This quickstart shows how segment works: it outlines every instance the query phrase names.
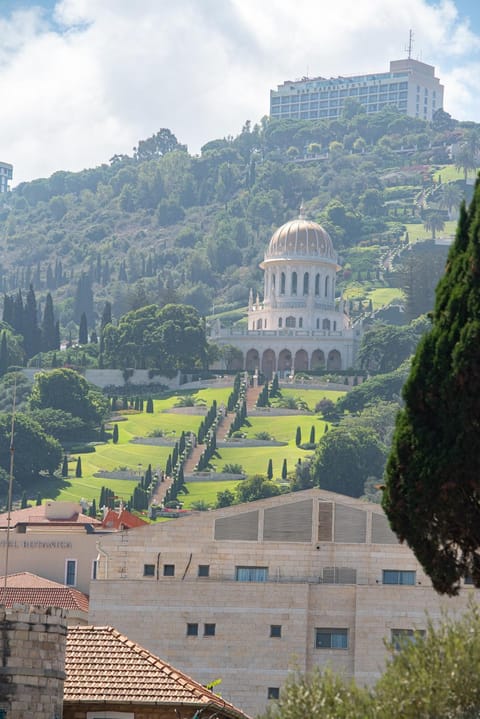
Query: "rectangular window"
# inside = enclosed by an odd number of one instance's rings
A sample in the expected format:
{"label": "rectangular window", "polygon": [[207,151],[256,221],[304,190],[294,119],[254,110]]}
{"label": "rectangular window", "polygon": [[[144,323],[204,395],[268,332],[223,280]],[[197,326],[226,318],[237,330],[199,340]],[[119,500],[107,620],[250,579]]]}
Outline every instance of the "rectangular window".
{"label": "rectangular window", "polygon": [[279,687],[269,687],[267,690],[267,699],[270,700],[275,700],[279,699],[280,694],[280,690]]}
{"label": "rectangular window", "polygon": [[415,585],[416,581],[416,571],[396,570],[383,570],[383,584],[406,585]]}
{"label": "rectangular window", "polygon": [[143,574],[144,576],[153,577],[155,574],[155,565],[153,564],[144,564],[144,569]]}
{"label": "rectangular window", "polygon": [[187,636],[198,636],[198,623],[187,623],[187,630],[186,632]]}
{"label": "rectangular window", "polygon": [[172,577],[175,575],[175,565],[171,564],[164,564],[163,567],[163,576],[167,576]]}
{"label": "rectangular window", "polygon": [[68,586],[76,586],[77,564],[77,560],[73,559],[67,559],[65,566],[65,584]]}
{"label": "rectangular window", "polygon": [[216,628],[216,624],[214,623],[207,623],[205,624],[204,625],[204,636],[215,636]]}
{"label": "rectangular window", "polygon": [[209,565],[198,565],[198,577],[209,577]]}
{"label": "rectangular window", "polygon": [[391,629],[391,641],[395,650],[399,651],[404,646],[406,642],[414,641],[425,636],[425,630],[401,629]]}
{"label": "rectangular window", "polygon": [[316,639],[315,644],[316,648],[327,649],[341,649],[343,650],[348,649],[348,630],[346,629],[335,628],[331,629],[321,628],[316,630]]}
{"label": "rectangular window", "polygon": [[236,580],[246,582],[266,582],[268,579],[268,567],[253,567],[237,566],[236,569]]}
{"label": "rectangular window", "polygon": [[91,576],[92,580],[96,580],[97,579],[98,565],[98,559],[97,561],[96,559],[92,561],[92,571]]}
{"label": "rectangular window", "polygon": [[280,625],[270,625],[270,637],[273,638],[281,638],[282,634],[282,626]]}

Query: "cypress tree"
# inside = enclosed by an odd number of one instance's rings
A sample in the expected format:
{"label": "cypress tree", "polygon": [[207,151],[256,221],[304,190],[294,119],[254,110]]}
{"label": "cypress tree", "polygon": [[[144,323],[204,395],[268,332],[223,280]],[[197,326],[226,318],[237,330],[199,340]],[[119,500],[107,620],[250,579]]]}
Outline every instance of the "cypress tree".
{"label": "cypress tree", "polygon": [[87,272],[82,272],[82,273],[78,281],[74,301],[74,321],[79,324],[80,324],[82,313],[85,313],[88,324],[93,325],[94,321],[94,316],[93,293],[91,280]]}
{"label": "cypress tree", "polygon": [[285,457],[283,460],[281,476],[284,481],[287,477],[287,460]]}
{"label": "cypress tree", "polygon": [[173,450],[172,459],[172,463],[173,467],[175,467],[177,463],[178,459],[179,448],[178,447],[178,442],[176,442]]}
{"label": "cypress tree", "polygon": [[27,494],[25,490],[22,492],[21,501],[21,509],[24,509],[28,507],[28,503]]}
{"label": "cypress tree", "polygon": [[79,456],[77,460],[75,475],[77,478],[81,478],[82,476],[82,468],[81,457]]}
{"label": "cypress tree", "polygon": [[96,501],[94,497],[88,511],[88,516],[92,518],[95,518],[97,513],[96,505]]}
{"label": "cypress tree", "polygon": [[296,446],[298,446],[300,445],[302,440],[301,435],[301,427],[299,426],[297,426],[296,433],[296,439],[295,437]]}
{"label": "cypress tree", "polygon": [[398,415],[391,451],[387,464],[383,505],[393,529],[401,540],[406,540],[438,592],[454,595],[458,593],[462,578],[470,576],[475,586],[480,587],[479,531],[480,521],[479,485],[480,479],[480,435],[478,428],[480,408],[480,186],[478,180],[468,212],[462,204],[455,240],[449,252],[445,273],[438,284],[431,328],[421,340],[413,360],[410,375],[403,389],[404,407]]}
{"label": "cypress tree", "polygon": [[82,312],[80,320],[79,333],[79,345],[83,345],[88,343],[88,331],[87,318],[85,312]]}
{"label": "cypress tree", "polygon": [[62,477],[68,477],[68,460],[67,455],[64,455],[63,460],[61,473]]}
{"label": "cypress tree", "polygon": [[37,495],[36,502],[36,506],[41,506],[42,502],[42,496],[40,492],[38,492]]}
{"label": "cypress tree", "polygon": [[31,284],[27,296],[24,311],[23,328],[23,332],[25,351],[28,358],[35,356],[40,350],[40,342],[41,334],[38,326],[37,305],[34,290]]}
{"label": "cypress tree", "polygon": [[7,331],[3,330],[1,335],[0,348],[0,375],[4,375],[7,370],[9,364],[8,351],[6,332]]}
{"label": "cypress tree", "polygon": [[171,476],[172,470],[172,458],[171,454],[168,455],[166,466],[165,473],[167,476]]}
{"label": "cypress tree", "polygon": [[273,476],[273,463],[271,457],[268,462],[267,472],[267,476],[269,480],[272,480]]}
{"label": "cypress tree", "polygon": [[146,407],[146,413],[154,413],[154,409],[153,400],[150,396],[147,400]]}
{"label": "cypress tree", "polygon": [[315,444],[315,427],[316,426],[312,425],[310,433],[310,444]]}
{"label": "cypress tree", "polygon": [[57,344],[55,322],[52,296],[49,291],[46,298],[41,329],[41,347],[42,351],[46,352],[57,349]]}
{"label": "cypress tree", "polygon": [[119,436],[119,432],[118,425],[119,424],[115,423],[113,429],[112,440],[114,444],[117,444],[118,442]]}

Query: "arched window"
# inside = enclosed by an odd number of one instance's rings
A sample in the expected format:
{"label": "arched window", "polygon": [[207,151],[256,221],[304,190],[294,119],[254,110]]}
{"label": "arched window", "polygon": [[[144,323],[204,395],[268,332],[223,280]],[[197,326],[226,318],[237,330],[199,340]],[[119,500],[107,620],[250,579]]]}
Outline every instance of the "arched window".
{"label": "arched window", "polygon": [[281,328],[282,328],[282,323],[283,325],[282,319],[280,316],[278,319],[278,327]]}
{"label": "arched window", "polygon": [[294,271],[291,276],[291,294],[296,296],[297,292],[297,273]]}
{"label": "arched window", "polygon": [[286,273],[282,272],[280,278],[280,294],[283,295],[285,294],[285,284],[286,280],[285,279],[285,274]]}
{"label": "arched window", "polygon": [[296,321],[295,317],[291,316],[289,316],[288,318],[287,316],[285,323],[286,327],[293,328],[296,326]]}
{"label": "arched window", "polygon": [[276,284],[276,276],[274,273],[272,276],[272,286],[273,290],[275,290]]}
{"label": "arched window", "polygon": [[320,320],[318,317],[316,320],[316,329],[319,329],[320,327]]}
{"label": "arched window", "polygon": [[303,318],[299,318],[299,328],[303,328]]}
{"label": "arched window", "polygon": [[326,330],[330,330],[330,320],[328,319],[324,319],[322,325],[322,329]]}
{"label": "arched window", "polygon": [[315,294],[316,296],[320,295],[320,274],[316,274],[315,279]]}
{"label": "arched window", "polygon": [[303,285],[303,295],[308,295],[309,293],[309,274],[307,271],[305,274],[304,272]]}
{"label": "arched window", "polygon": [[333,323],[333,330],[336,331],[337,327],[337,323],[335,320]]}
{"label": "arched window", "polygon": [[328,297],[329,291],[329,277],[328,275],[325,279],[325,297]]}
{"label": "arched window", "polygon": [[258,320],[257,321],[257,329],[262,329],[262,320],[260,319]]}

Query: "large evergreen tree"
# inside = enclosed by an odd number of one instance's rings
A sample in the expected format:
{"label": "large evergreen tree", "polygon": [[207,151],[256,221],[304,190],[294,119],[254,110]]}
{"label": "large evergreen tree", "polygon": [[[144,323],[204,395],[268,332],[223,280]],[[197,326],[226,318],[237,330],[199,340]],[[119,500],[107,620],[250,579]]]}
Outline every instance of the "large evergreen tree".
{"label": "large evergreen tree", "polygon": [[32,285],[30,285],[25,304],[24,310],[23,331],[25,351],[28,358],[32,357],[40,351],[40,344],[41,336],[40,329],[38,326],[38,319],[37,304],[34,290]]}
{"label": "large evergreen tree", "polygon": [[480,215],[480,185],[478,182],[468,211],[462,206],[455,242],[450,249],[445,274],[438,284],[431,328],[419,344],[404,391],[405,407],[398,416],[393,444],[387,467],[383,506],[397,535],[408,542],[438,591],[452,595],[457,593],[462,577],[471,576],[476,586],[480,586],[480,501]]}
{"label": "large evergreen tree", "polygon": [[41,331],[41,347],[42,351],[47,352],[51,350],[55,350],[60,348],[57,342],[57,336],[52,297],[50,293],[47,293]]}
{"label": "large evergreen tree", "polygon": [[79,336],[79,343],[80,345],[88,343],[88,333],[87,318],[85,312],[83,312],[80,319]]}

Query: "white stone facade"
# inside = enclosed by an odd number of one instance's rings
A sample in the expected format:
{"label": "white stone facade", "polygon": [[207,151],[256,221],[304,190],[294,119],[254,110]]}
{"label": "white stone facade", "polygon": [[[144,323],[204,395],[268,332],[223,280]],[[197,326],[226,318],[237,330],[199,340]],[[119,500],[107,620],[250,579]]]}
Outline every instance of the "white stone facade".
{"label": "white stone facade", "polygon": [[217,691],[250,715],[257,715],[281,689],[290,671],[296,668],[303,672],[327,665],[362,683],[370,684],[380,675],[387,655],[384,640],[390,640],[397,631],[425,630],[428,612],[433,621],[440,617],[443,608],[456,613],[466,608],[472,587],[462,587],[459,598],[439,598],[409,548],[398,543],[380,507],[341,495],[314,489],[208,512],[100,539],[97,581],[91,582],[89,622],[99,625],[109,624],[205,684],[221,678]]}
{"label": "white stone facade", "polygon": [[319,224],[306,220],[301,213],[299,218],[283,225],[273,235],[260,267],[264,270],[264,300],[250,296],[246,329],[222,328],[219,322],[214,323],[211,332],[211,340],[220,345],[233,345],[242,352],[242,358],[231,369],[260,371],[270,379],[276,371],[282,376],[291,372],[324,369],[335,371],[353,367],[361,336],[361,328],[352,326],[343,301],[335,302],[336,288],[337,256],[328,233]]}

